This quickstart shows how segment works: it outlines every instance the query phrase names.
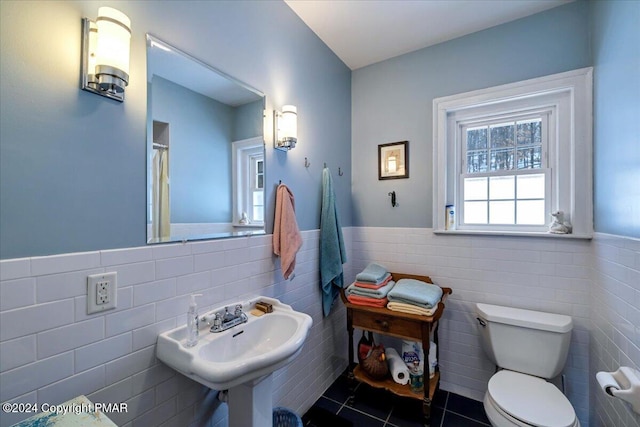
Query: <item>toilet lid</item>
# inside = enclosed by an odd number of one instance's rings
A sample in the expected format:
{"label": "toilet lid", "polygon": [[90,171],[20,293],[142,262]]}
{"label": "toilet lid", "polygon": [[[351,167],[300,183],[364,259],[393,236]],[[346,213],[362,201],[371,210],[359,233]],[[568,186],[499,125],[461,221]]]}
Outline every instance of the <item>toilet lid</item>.
{"label": "toilet lid", "polygon": [[551,383],[539,378],[507,370],[501,370],[490,379],[488,386],[488,391],[495,402],[501,409],[515,418],[536,427],[570,427],[574,425],[576,416],[573,407],[561,391]]}

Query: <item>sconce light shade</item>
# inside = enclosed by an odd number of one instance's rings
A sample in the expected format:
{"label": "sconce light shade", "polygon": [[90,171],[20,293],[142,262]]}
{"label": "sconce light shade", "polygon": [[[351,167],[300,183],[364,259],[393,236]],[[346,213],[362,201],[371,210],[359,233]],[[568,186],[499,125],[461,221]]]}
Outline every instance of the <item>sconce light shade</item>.
{"label": "sconce light shade", "polygon": [[283,105],[282,112],[274,111],[275,128],[276,134],[274,138],[274,144],[275,148],[283,151],[287,151],[294,148],[297,142],[297,108],[292,105]]}
{"label": "sconce light shade", "polygon": [[124,98],[124,91],[129,79],[130,41],[131,37],[130,20],[124,13],[109,7],[100,7],[95,23],[86,18],[83,19],[82,74],[82,89],[108,97],[122,102]]}

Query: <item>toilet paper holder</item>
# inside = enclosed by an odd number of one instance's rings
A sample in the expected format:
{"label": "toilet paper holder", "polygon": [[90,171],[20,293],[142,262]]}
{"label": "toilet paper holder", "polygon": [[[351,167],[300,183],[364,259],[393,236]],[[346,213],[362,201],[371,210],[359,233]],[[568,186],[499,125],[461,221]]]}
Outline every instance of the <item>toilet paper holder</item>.
{"label": "toilet paper holder", "polygon": [[640,372],[632,368],[624,366],[613,372],[597,372],[596,377],[601,389],[609,396],[622,399],[630,404],[634,412],[640,413]]}

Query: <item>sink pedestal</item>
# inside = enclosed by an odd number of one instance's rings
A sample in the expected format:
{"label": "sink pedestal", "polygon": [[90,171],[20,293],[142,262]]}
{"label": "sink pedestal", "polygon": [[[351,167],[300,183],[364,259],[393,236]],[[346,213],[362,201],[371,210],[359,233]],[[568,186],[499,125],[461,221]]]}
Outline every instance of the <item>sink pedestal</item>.
{"label": "sink pedestal", "polygon": [[245,383],[233,387],[228,390],[229,427],[272,427],[272,374],[267,375]]}

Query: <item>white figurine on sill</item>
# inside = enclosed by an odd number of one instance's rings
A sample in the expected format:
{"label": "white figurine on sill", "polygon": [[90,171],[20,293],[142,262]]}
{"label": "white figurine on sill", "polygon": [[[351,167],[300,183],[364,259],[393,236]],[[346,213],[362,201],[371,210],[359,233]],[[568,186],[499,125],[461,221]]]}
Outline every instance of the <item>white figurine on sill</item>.
{"label": "white figurine on sill", "polygon": [[549,232],[556,234],[570,234],[572,231],[572,226],[569,221],[564,221],[564,215],[563,211],[556,211],[551,213],[552,218],[553,216],[553,221],[549,227]]}
{"label": "white figurine on sill", "polygon": [[239,221],[239,224],[246,225],[250,224],[250,220],[248,219],[247,214],[246,212],[242,212],[242,215]]}

